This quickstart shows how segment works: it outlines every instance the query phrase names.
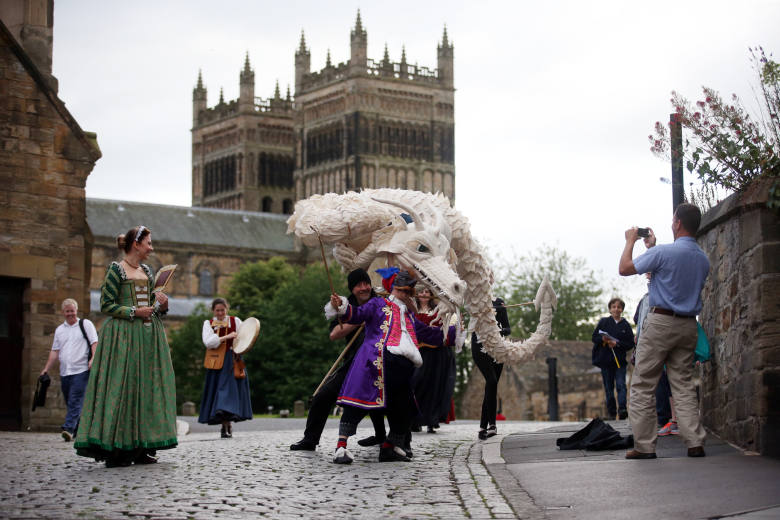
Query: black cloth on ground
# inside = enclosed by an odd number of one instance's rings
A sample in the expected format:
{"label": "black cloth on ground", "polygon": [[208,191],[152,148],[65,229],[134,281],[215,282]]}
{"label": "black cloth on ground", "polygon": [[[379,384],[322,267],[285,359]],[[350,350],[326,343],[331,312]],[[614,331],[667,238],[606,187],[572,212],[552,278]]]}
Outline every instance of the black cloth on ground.
{"label": "black cloth on ground", "polygon": [[632,448],[634,445],[634,439],[632,434],[624,438],[608,424],[599,418],[595,418],[590,423],[570,437],[557,439],[556,443],[560,450],[570,450],[583,449],[587,451],[592,451],[611,450]]}

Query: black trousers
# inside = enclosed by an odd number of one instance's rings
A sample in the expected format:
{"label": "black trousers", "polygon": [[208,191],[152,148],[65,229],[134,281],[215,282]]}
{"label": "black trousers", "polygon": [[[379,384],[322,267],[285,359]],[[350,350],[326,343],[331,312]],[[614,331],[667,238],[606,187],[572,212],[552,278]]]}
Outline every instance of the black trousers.
{"label": "black trousers", "polygon": [[[412,378],[414,371],[414,364],[407,358],[385,351],[384,358],[386,405],[385,409],[372,410],[371,413],[378,411],[387,417],[390,429],[386,441],[398,447],[402,447],[411,442],[410,428],[412,420],[418,413],[417,405],[414,398],[412,383]],[[340,425],[340,435],[348,437],[354,435],[358,424],[370,410],[351,406],[345,406]]]}
{"label": "black trousers", "polygon": [[497,405],[497,389],[504,365],[495,362],[491,356],[481,351],[482,345],[477,342],[476,334],[473,334],[471,343],[472,355],[474,361],[485,379],[485,390],[482,407],[480,423],[480,428],[485,429],[490,425],[495,425],[496,421]]}
{"label": "black trousers", "polygon": [[[337,371],[331,377],[314,397],[309,410],[304,437],[308,441],[318,444],[329,415],[334,408],[342,386],[347,374],[349,367],[342,367]],[[369,414],[375,430],[375,435],[380,439],[386,438],[383,410],[374,410]]]}

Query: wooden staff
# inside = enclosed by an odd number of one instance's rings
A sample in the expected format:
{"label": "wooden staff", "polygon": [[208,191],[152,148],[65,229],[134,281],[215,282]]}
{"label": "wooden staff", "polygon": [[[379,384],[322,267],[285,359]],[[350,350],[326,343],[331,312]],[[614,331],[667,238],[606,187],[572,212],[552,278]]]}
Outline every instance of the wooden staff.
{"label": "wooden staff", "polygon": [[353,337],[329,371],[312,396],[316,395],[321,388],[331,375],[343,358],[359,335],[365,324],[361,324]]}
{"label": "wooden staff", "polygon": [[536,302],[532,301],[531,302],[516,304],[509,305],[505,305],[502,307],[508,308],[522,306],[531,305],[535,303]]}
{"label": "wooden staff", "polygon": [[[318,231],[312,226],[310,226],[313,231],[317,234],[320,246],[322,256],[327,274],[333,294],[339,296],[336,292],[329,272],[328,265],[326,257],[324,250],[323,241],[322,243],[321,237]],[[343,330],[343,325],[341,320],[339,316],[336,316],[339,324],[339,328]]]}

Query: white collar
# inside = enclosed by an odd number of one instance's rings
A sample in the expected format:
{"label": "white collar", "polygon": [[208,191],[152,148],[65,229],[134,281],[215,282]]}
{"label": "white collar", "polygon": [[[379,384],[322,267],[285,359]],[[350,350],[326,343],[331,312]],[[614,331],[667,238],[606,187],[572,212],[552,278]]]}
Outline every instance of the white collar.
{"label": "white collar", "polygon": [[399,299],[394,296],[395,295],[391,295],[390,294],[389,299],[397,305],[403,313],[407,312],[407,309],[406,304]]}
{"label": "white collar", "polygon": [[68,324],[66,319],[63,323],[63,324],[68,327],[74,327],[78,326],[78,318],[75,324],[72,325]]}

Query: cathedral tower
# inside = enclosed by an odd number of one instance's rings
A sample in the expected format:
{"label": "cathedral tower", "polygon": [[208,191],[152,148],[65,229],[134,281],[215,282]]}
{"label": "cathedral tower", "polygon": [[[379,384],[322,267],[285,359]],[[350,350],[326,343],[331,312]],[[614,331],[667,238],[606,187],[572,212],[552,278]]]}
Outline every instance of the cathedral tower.
{"label": "cathedral tower", "polygon": [[348,63],[331,64],[329,59],[325,68],[317,72],[306,72],[297,65],[305,49],[303,42],[296,56],[295,136],[296,141],[295,198],[300,199],[319,194],[364,188],[400,188],[443,193],[453,201],[455,196],[453,47],[445,30],[442,41],[438,48],[438,71],[409,64],[404,48],[399,62],[393,62],[385,44],[383,59],[374,61],[368,57],[368,37],[359,13],[350,35],[351,53]]}

